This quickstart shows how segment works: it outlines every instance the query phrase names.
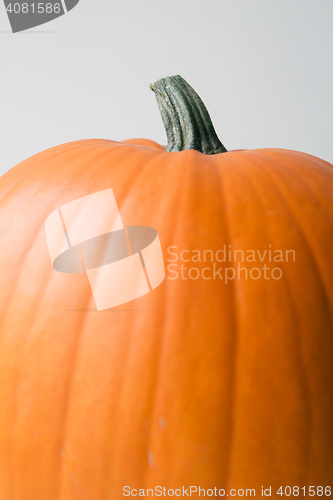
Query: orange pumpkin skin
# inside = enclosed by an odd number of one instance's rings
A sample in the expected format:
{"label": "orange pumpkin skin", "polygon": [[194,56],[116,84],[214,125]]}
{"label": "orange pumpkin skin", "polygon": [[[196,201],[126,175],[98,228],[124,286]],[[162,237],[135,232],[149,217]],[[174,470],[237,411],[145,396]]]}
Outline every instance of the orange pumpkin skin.
{"label": "orange pumpkin skin", "polygon": [[[204,488],[256,488],[256,497],[261,495],[261,487],[272,487],[272,498],[281,498],[275,492],[281,486],[332,485],[333,457],[333,344],[332,314],[333,296],[333,168],[329,163],[303,153],[270,149],[231,152],[209,156],[194,151],[166,152],[161,147],[101,140],[86,140],[55,147],[25,161],[0,178],[0,274],[1,278],[0,395],[0,498],[6,500],[116,500],[124,498],[123,487],[140,488],[196,486]],[[50,264],[43,223],[52,211],[76,198],[112,187],[124,224],[153,226],[158,231],[167,267],[169,245],[188,250],[221,249],[225,243],[235,249],[294,249],[297,261],[276,263],[284,271],[281,280],[196,280],[168,279],[152,292],[130,303],[97,313],[86,275],[56,273]]]}

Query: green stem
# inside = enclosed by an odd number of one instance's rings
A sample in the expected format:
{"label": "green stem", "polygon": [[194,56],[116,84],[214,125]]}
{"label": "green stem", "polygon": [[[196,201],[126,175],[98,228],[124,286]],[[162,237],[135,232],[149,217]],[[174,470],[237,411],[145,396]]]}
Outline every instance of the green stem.
{"label": "green stem", "polygon": [[205,154],[216,154],[228,151],[220,141],[215,131],[207,109],[200,98],[190,85],[179,75],[167,77],[158,80],[149,87],[154,91],[162,118],[166,131],[168,143],[165,151],[177,152],[189,149],[193,149]]}

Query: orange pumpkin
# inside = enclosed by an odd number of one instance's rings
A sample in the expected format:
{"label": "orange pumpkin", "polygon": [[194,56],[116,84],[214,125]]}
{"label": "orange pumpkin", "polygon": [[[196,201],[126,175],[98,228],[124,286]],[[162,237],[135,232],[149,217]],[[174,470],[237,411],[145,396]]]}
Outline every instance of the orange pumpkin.
{"label": "orange pumpkin", "polygon": [[[261,496],[261,488],[272,488],[272,498],[280,498],[278,487],[298,487],[301,498],[309,496],[309,487],[333,486],[333,263],[333,167],[327,162],[303,153],[279,149],[268,149],[227,152],[218,139],[202,103],[191,87],[178,76],[157,81],[153,86],[168,133],[168,151],[151,141],[84,140],[55,147],[26,160],[1,177],[0,304],[0,498],[4,500],[118,500],[127,496],[129,489],[163,488],[174,489],[193,486],[191,498],[200,498],[194,487],[219,490],[256,489],[256,496]],[[166,268],[166,280],[150,293],[121,306],[97,312],[86,274],[61,274],[52,269],[43,226],[50,213],[77,198],[112,187],[124,224],[151,226],[159,232]],[[237,259],[221,259],[238,249]],[[256,256],[254,261],[241,259],[242,253]],[[264,278],[263,265],[270,269]]]}

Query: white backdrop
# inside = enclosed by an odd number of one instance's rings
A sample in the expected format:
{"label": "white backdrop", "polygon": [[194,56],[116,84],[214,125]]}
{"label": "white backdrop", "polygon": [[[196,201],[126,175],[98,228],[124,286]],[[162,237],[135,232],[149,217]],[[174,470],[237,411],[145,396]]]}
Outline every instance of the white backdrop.
{"label": "white backdrop", "polygon": [[2,1],[0,5],[0,58],[1,62],[0,97],[0,126],[1,130],[0,173],[5,172],[19,162],[42,150],[62,143],[85,138],[105,138],[120,140],[135,137],[147,137],[165,145],[165,134],[154,95],[149,88],[150,83],[163,76],[180,74],[195,88],[207,106],[219,137],[228,149],[277,147],[304,151],[333,162],[333,0],[129,0],[82,0],[71,12],[52,22],[23,33],[12,34]]}

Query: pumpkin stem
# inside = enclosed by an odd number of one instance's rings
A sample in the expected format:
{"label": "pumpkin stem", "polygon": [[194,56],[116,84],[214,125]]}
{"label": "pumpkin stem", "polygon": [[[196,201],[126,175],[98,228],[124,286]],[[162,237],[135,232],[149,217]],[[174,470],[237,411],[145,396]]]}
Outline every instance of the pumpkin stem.
{"label": "pumpkin stem", "polygon": [[179,75],[158,79],[157,81],[149,87],[154,91],[162,118],[166,131],[168,144],[165,150],[172,152],[177,152],[189,149],[193,149],[205,154],[215,154],[227,152],[227,150],[218,138],[207,110],[201,99],[191,86]]}

